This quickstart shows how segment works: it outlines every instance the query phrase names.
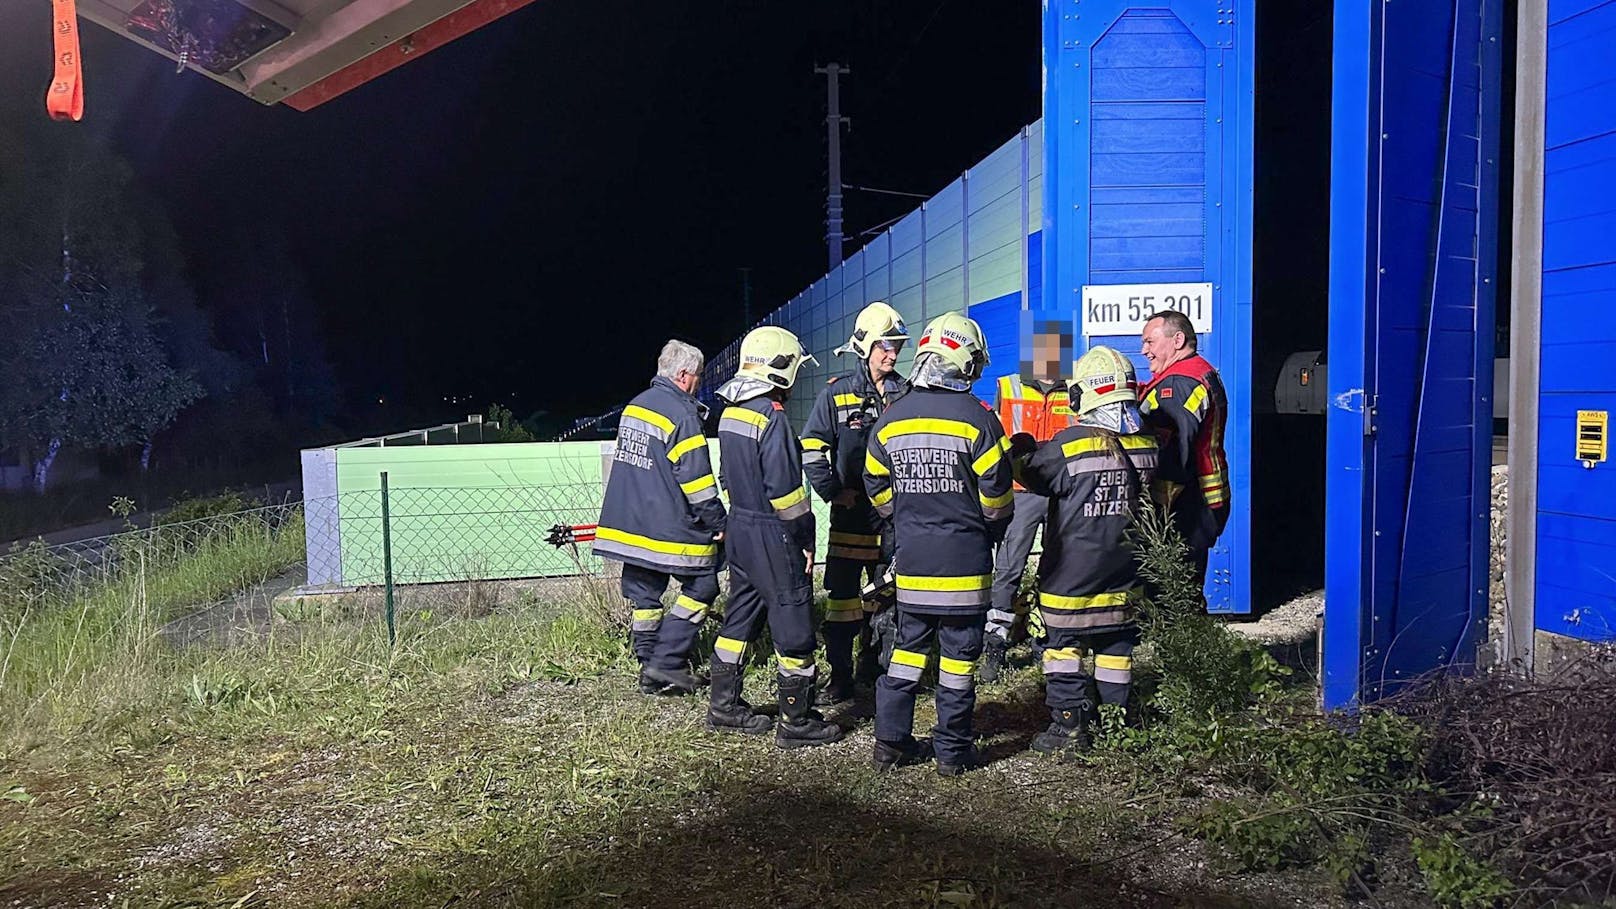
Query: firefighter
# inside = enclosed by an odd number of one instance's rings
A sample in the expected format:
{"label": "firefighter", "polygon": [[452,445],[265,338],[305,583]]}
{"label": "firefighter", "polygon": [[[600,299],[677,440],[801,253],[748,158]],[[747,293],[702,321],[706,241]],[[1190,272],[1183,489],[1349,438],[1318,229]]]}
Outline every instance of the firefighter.
{"label": "firefighter", "polygon": [[857,675],[863,683],[872,685],[879,671],[869,633],[869,620],[859,594],[864,574],[873,580],[881,574],[882,549],[877,530],[878,521],[864,493],[863,472],[868,431],[881,414],[907,387],[895,370],[897,356],[909,335],[900,315],[883,301],[869,304],[857,315],[852,336],[836,353],[854,352],[861,360],[857,369],[832,379],[816,399],[802,437],[804,467],[814,492],[830,505],[830,527],[824,574],[827,602],[823,631],[830,674],[824,693],[827,704],[851,700],[854,688],[853,642],[863,637]]}
{"label": "firefighter", "polygon": [[[1099,704],[1113,704],[1125,710],[1130,689],[1132,654],[1139,633],[1129,595],[1139,583],[1137,559],[1126,538],[1134,513],[1154,478],[1158,454],[1156,437],[1146,429],[1137,404],[1137,385],[1131,361],[1114,349],[1097,345],[1080,358],[1068,387],[1079,420],[1032,453],[1023,443],[1015,446],[1019,476],[1028,488],[1049,497],[1049,514],[1038,572],[1039,610],[1048,639],[1041,658],[1052,724],[1031,742],[1033,750],[1046,753],[1086,750],[1092,745],[1092,728]],[[1093,651],[1094,671],[1085,672],[1084,650]]]}
{"label": "firefighter", "polygon": [[[703,410],[694,397],[703,364],[703,354],[693,346],[671,339],[660,352],[657,377],[624,408],[593,548],[594,555],[623,563],[622,594],[632,604],[632,648],[641,665],[639,687],[646,694],[690,694],[698,685],[688,666],[701,623],[718,594],[717,570],[727,515],[719,496],[702,427]],[[677,578],[681,589],[665,621],[662,597],[670,578]]]}
{"label": "firefighter", "polygon": [[[1024,610],[1018,594],[1035,538],[1045,523],[1048,500],[1017,483],[1015,488],[1015,516],[995,554],[992,599],[985,630],[984,652],[978,677],[985,682],[995,682],[1004,666],[1011,637],[1016,625],[1024,620]],[[1044,443],[1073,422],[1065,384],[1060,379],[1064,340],[1058,331],[1035,333],[1032,339],[1035,377],[1002,376],[997,383],[996,412],[1008,437],[1026,436],[1028,441]]]}
{"label": "firefighter", "polygon": [[1160,476],[1168,488],[1171,514],[1193,560],[1198,585],[1204,585],[1209,553],[1227,522],[1230,511],[1231,488],[1223,442],[1228,405],[1224,386],[1216,369],[1197,353],[1197,335],[1188,317],[1174,310],[1153,314],[1142,330],[1142,351],[1151,368],[1152,378],[1141,390],[1141,410],[1165,452]]}
{"label": "firefighter", "polygon": [[[977,755],[973,744],[974,668],[982,649],[984,617],[990,600],[993,545],[1001,539],[1014,511],[1008,441],[990,409],[969,391],[988,361],[985,341],[977,322],[952,312],[931,322],[918,345],[912,380],[913,390],[892,405],[873,427],[865,469],[866,491],[893,538],[896,579],[896,642],[885,672],[877,684],[874,766],[880,771],[935,755],[939,775],[954,776],[976,765]],[[937,722],[931,747],[912,735],[916,695],[934,643],[941,648],[936,702]]]}
{"label": "firefighter", "polygon": [[730,501],[728,548],[730,596],[713,654],[709,724],[717,730],[756,734],[766,733],[773,724],[769,717],[753,711],[741,698],[745,651],[767,618],[776,653],[779,718],[774,737],[779,748],[825,745],[839,739],[842,731],[813,711],[816,677],[812,577],[815,523],[804,484],[799,444],[783,409],[802,362],[813,359],[794,334],[780,327],[766,326],[752,330],[740,343],[738,374],[716,391],[727,404],[719,421],[721,483]]}

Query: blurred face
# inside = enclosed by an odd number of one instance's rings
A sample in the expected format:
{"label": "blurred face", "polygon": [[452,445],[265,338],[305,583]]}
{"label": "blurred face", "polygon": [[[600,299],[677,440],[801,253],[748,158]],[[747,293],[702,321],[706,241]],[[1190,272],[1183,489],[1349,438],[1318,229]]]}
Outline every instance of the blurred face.
{"label": "blurred face", "polygon": [[1186,352],[1184,348],[1185,338],[1182,332],[1168,332],[1165,320],[1157,318],[1147,322],[1142,333],[1141,352],[1148,362],[1153,374],[1158,373],[1183,357]]}
{"label": "blurred face", "polygon": [[882,341],[877,341],[872,347],[867,361],[872,379],[878,382],[893,373],[898,355],[902,346],[902,342]]}
{"label": "blurred face", "polygon": [[1035,334],[1032,339],[1032,368],[1034,372],[1033,378],[1043,380],[1053,381],[1062,378],[1062,337],[1057,334]]}

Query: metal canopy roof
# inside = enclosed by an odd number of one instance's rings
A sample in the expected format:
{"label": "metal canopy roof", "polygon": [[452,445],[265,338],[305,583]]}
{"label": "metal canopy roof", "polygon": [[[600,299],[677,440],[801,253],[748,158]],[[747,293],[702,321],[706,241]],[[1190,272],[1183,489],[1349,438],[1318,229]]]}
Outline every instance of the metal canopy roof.
{"label": "metal canopy roof", "polygon": [[77,0],[80,15],[264,104],[282,103],[304,112],[519,8],[534,0]]}

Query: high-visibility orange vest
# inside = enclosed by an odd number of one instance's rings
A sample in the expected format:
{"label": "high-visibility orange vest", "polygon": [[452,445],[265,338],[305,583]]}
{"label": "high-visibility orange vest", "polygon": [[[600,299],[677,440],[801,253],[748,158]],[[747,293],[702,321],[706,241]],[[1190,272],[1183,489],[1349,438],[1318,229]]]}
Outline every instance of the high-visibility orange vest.
{"label": "high-visibility orange vest", "polygon": [[[1058,432],[1076,422],[1064,383],[1044,380],[1024,380],[1016,376],[1005,376],[998,379],[996,412],[1007,436],[1023,433],[1029,434],[1038,442],[1048,441]],[[1021,491],[1025,489],[1018,483],[1014,489]]]}

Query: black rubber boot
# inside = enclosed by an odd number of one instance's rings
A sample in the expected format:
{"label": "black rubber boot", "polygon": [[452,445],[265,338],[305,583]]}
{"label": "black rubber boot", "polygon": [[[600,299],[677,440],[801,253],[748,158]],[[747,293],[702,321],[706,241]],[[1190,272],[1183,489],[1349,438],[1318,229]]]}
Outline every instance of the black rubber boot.
{"label": "black rubber boot", "polygon": [[778,699],[780,720],[776,726],[776,744],[783,749],[818,746],[834,743],[842,737],[843,731],[839,726],[824,721],[822,717],[813,707],[814,698],[813,679],[802,676],[779,675],[778,680]]}
{"label": "black rubber boot", "polygon": [[980,756],[973,745],[965,755],[953,762],[945,762],[939,759],[935,770],[939,776],[948,777],[959,776],[979,766],[980,762]]}
{"label": "black rubber boot", "polygon": [[876,740],[872,756],[872,767],[880,773],[896,768],[926,762],[933,757],[932,745],[929,739],[923,738],[918,739],[911,737],[907,741],[894,743]]}
{"label": "black rubber boot", "polygon": [[710,703],[708,715],[708,726],[714,730],[754,735],[765,734],[773,727],[773,720],[766,715],[754,713],[741,697],[742,673],[739,665],[715,660],[711,669]]}
{"label": "black rubber boot", "polygon": [[642,693],[667,696],[680,696],[694,693],[697,687],[697,680],[687,670],[668,670],[646,665],[641,668],[639,686]]}
{"label": "black rubber boot", "polygon": [[1006,641],[995,634],[990,634],[985,639],[983,652],[979,666],[979,680],[984,683],[990,683],[998,680],[1006,665],[1008,646]]}
{"label": "black rubber boot", "polygon": [[1091,727],[1095,712],[1092,701],[1081,701],[1071,708],[1050,708],[1053,721],[1046,731],[1034,737],[1030,745],[1033,751],[1046,754],[1074,754],[1088,751],[1094,746]]}

